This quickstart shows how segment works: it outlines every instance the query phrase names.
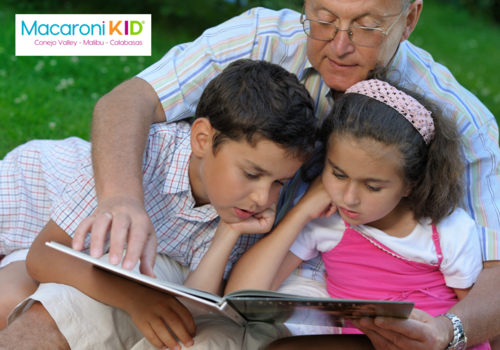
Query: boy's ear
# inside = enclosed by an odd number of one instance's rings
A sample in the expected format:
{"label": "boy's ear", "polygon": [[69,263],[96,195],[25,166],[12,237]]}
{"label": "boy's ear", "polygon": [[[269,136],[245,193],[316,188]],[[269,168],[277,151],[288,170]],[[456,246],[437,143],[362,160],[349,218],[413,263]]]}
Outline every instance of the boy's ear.
{"label": "boy's ear", "polygon": [[207,118],[199,118],[194,121],[191,127],[191,139],[190,137],[192,152],[198,157],[203,157],[207,151],[212,152],[212,142],[214,130],[211,124]]}

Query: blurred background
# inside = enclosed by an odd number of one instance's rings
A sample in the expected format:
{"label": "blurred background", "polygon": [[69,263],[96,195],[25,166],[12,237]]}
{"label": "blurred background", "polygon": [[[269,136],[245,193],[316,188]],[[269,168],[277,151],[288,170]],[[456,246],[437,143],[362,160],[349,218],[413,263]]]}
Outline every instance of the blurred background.
{"label": "blurred background", "polygon": [[[214,26],[252,7],[261,6],[275,9],[290,8],[300,11],[304,0],[122,0],[118,1],[100,0],[86,0],[84,4],[75,4],[67,0],[1,0],[0,17],[0,160],[11,149],[32,139],[58,139],[70,136],[78,136],[88,140],[93,108],[99,98],[121,82],[132,77],[159,59],[174,45],[194,40],[207,28]],[[425,0],[423,13],[416,30],[410,37],[410,41],[431,53],[436,60],[448,67],[460,83],[475,94],[500,120],[500,0]],[[152,56],[144,57],[15,57],[15,18],[16,14],[88,14],[109,13],[152,14],[153,22],[152,45]]]}

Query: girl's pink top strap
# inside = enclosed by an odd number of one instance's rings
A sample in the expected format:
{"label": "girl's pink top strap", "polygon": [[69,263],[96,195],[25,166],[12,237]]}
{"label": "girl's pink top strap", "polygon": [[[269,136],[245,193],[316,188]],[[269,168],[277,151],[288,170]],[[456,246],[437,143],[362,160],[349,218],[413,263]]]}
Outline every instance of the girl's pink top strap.
{"label": "girl's pink top strap", "polygon": [[433,232],[432,237],[435,247],[437,255],[438,260],[437,265],[440,266],[443,259],[443,256],[440,244],[440,239],[439,234],[437,230],[436,225],[432,224],[432,230]]}

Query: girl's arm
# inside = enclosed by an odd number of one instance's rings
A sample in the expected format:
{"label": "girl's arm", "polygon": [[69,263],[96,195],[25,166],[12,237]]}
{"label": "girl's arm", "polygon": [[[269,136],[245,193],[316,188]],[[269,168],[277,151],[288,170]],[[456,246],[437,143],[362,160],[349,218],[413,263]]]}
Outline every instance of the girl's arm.
{"label": "girl's arm", "polygon": [[293,243],[302,229],[310,220],[323,216],[330,217],[337,209],[331,202],[330,198],[324,189],[320,176],[312,182],[306,193],[300,200],[286,215],[270,234],[259,241],[243,255],[233,269],[224,293],[242,289],[249,289],[276,290],[281,284],[302,261],[289,250]]}
{"label": "girl's arm", "polygon": [[274,203],[271,207],[239,223],[229,224],[221,220],[214,235],[212,243],[195,270],[190,272],[184,284],[186,286],[211,292],[217,294],[222,294],[223,289],[222,284],[224,272],[231,253],[237,241],[242,234],[261,234],[269,232],[271,230],[275,217],[276,206]]}
{"label": "girl's arm", "polygon": [[459,301],[465,298],[472,288],[472,286],[466,289],[462,289],[454,288],[453,289],[456,294]]}
{"label": "girl's arm", "polygon": [[276,291],[290,274],[304,261],[298,257],[290,251],[288,251],[273,281],[270,290]]}
{"label": "girl's arm", "polygon": [[144,334],[152,344],[159,348],[167,346],[171,349],[179,345],[166,328],[166,322],[184,344],[192,343],[191,334],[195,334],[195,327],[193,319],[188,310],[175,298],[94,267],[91,264],[46,246],[45,242],[54,241],[71,247],[72,238],[51,219],[37,237],[30,249],[26,262],[28,272],[32,278],[43,283],[51,282],[69,285],[79,290],[88,296],[100,302],[126,311],[131,317],[134,323]]}
{"label": "girl's arm", "polygon": [[[290,258],[289,253],[289,249],[302,229],[309,221],[308,216],[303,214],[306,212],[301,210],[301,206],[298,204],[292,208],[270,234],[259,241],[244,254],[239,260],[232,271],[224,293],[242,289],[254,289],[269,290],[273,287],[278,288],[286,277],[302,262],[299,258],[295,259]],[[288,257],[284,266],[285,257]],[[279,271],[279,280],[276,279]]]}

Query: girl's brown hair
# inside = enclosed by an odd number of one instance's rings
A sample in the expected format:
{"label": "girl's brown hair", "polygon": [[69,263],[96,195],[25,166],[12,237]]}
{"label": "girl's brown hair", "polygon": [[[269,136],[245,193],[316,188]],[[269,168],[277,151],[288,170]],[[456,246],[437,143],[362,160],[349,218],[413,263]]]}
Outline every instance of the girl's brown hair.
{"label": "girl's brown hair", "polygon": [[369,97],[353,93],[345,94],[337,100],[331,113],[323,122],[319,135],[320,144],[313,159],[304,166],[303,179],[309,181],[321,173],[323,169],[326,154],[334,138],[348,137],[354,139],[368,139],[381,142],[386,145],[395,147],[402,156],[403,162],[401,169],[405,183],[411,187],[411,192],[409,196],[402,199],[401,203],[406,205],[413,211],[415,220],[430,217],[435,225],[444,218],[452,213],[456,207],[460,205],[463,198],[465,185],[463,180],[464,164],[461,152],[457,127],[452,120],[443,116],[441,110],[435,105],[418,94],[399,87],[398,88],[416,99],[426,108],[431,111],[435,127],[435,135],[430,144],[426,145],[421,135],[406,118],[384,103]]}

